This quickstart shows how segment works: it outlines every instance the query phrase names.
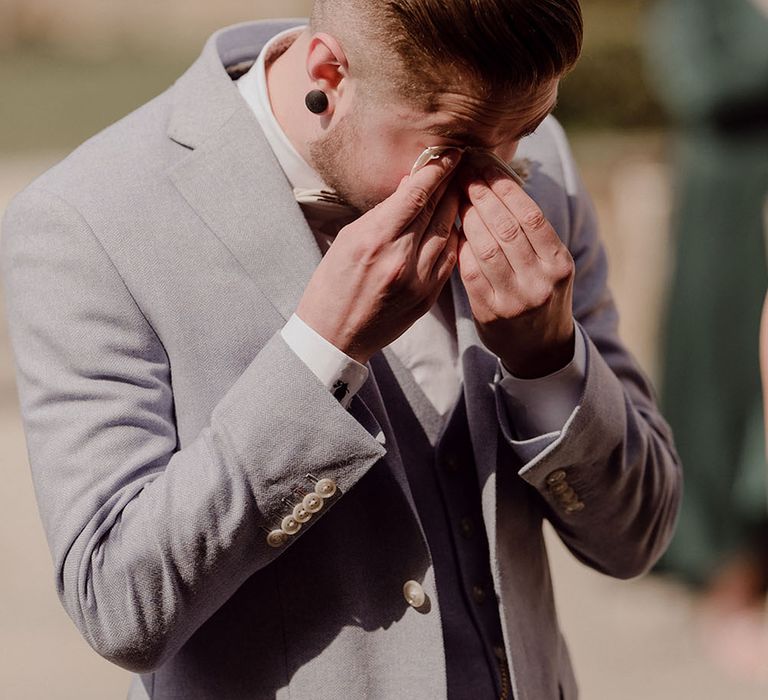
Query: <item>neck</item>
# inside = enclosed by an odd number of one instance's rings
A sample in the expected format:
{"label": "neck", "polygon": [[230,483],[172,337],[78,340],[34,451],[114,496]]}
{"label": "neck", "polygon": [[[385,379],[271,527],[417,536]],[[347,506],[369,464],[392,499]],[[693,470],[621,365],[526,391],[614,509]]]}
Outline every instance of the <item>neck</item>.
{"label": "neck", "polygon": [[315,133],[313,121],[309,112],[304,107],[304,97],[312,87],[305,69],[305,63],[310,36],[309,29],[301,32],[291,46],[266,68],[266,81],[271,107],[278,123],[295,149],[314,168],[309,151],[309,145]]}

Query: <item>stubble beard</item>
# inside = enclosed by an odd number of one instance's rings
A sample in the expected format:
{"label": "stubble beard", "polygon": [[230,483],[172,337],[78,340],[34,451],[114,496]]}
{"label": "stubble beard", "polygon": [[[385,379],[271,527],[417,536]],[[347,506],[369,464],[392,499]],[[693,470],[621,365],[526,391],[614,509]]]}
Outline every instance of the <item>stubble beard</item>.
{"label": "stubble beard", "polygon": [[362,215],[380,202],[369,197],[354,188],[353,184],[357,179],[355,175],[360,157],[362,148],[356,123],[360,113],[355,110],[340,119],[336,126],[324,136],[309,145],[309,152],[313,162],[313,166],[324,182]]}

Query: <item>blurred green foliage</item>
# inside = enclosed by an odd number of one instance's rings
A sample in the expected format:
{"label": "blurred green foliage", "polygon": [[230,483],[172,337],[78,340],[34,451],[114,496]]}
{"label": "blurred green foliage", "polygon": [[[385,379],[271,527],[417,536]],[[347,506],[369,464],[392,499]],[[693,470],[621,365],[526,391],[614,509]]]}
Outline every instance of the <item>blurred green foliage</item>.
{"label": "blurred green foliage", "polygon": [[[149,51],[123,42],[101,56],[83,55],[76,46],[67,48],[30,41],[0,53],[0,153],[45,149],[70,149],[170,86],[198,54],[201,45],[169,53],[159,49]],[[584,0],[585,42],[582,57],[574,71],[563,80],[556,115],[567,127],[580,129],[657,127],[663,123],[663,113],[655,100],[644,76],[640,31],[642,26],[643,0]]]}
{"label": "blurred green foliage", "polygon": [[196,51],[187,55],[143,52],[127,50],[96,58],[45,45],[26,45],[0,55],[0,87],[3,97],[0,106],[0,152],[16,152],[33,150],[70,149],[134,109],[172,84],[194,58]]}
{"label": "blurred green foliage", "polygon": [[557,112],[557,117],[568,126],[580,128],[615,128],[620,129],[658,127],[665,123],[665,116],[647,76],[643,52],[644,12],[649,4],[647,0],[582,0],[585,25],[585,40],[582,55],[575,69],[562,81]]}

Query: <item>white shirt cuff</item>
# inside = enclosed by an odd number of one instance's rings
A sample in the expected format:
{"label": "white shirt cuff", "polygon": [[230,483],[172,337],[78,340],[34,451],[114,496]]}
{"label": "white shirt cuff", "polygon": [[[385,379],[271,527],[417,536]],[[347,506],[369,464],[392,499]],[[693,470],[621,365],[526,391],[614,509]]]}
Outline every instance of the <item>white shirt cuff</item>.
{"label": "white shirt cuff", "polygon": [[339,401],[344,408],[348,408],[353,397],[366,381],[369,373],[368,368],[347,355],[319,334],[294,313],[281,330],[282,338],[296,354]]}
{"label": "white shirt cuff", "polygon": [[556,372],[540,378],[522,379],[511,374],[499,359],[495,380],[497,385],[501,388],[509,419],[517,439],[522,442],[546,437],[553,438],[559,433],[580,402],[585,383],[586,363],[586,341],[577,323],[575,329],[574,355],[570,363]]}

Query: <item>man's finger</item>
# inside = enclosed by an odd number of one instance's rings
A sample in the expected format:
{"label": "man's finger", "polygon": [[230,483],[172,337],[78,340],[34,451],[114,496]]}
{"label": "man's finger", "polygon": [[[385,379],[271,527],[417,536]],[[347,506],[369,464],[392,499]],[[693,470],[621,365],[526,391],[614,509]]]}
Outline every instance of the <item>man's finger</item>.
{"label": "man's finger", "polygon": [[520,271],[540,263],[540,259],[532,245],[522,224],[484,178],[477,178],[470,182],[467,188],[467,192],[471,202],[488,230],[504,253],[511,267],[516,271]]}
{"label": "man's finger", "polygon": [[483,274],[494,287],[503,290],[514,284],[515,272],[500,245],[490,232],[481,217],[476,206],[468,202],[462,208],[462,230],[465,237]]}
{"label": "man's finger", "polygon": [[457,228],[454,226],[447,242],[432,268],[430,274],[433,280],[444,283],[450,276],[458,260],[458,244],[460,235]]}
{"label": "man's finger", "polygon": [[490,305],[490,301],[494,295],[493,287],[485,276],[465,236],[460,236],[457,245],[458,263],[460,276],[468,293],[474,312],[477,306],[481,306],[486,310]]}
{"label": "man's finger", "polygon": [[437,215],[441,204],[451,184],[452,180],[449,173],[440,183],[435,191],[432,195],[427,205],[421,209],[414,219],[401,232],[400,236],[411,235],[413,238],[414,245],[419,246],[424,236]]}
{"label": "man's finger", "polygon": [[561,245],[559,237],[534,200],[514,181],[507,174],[492,166],[484,171],[484,176],[491,189],[506,206],[520,223],[532,248],[541,259],[549,260]]}
{"label": "man's finger", "polygon": [[[389,238],[394,239],[414,221],[431,200],[444,180],[459,162],[462,153],[457,149],[452,149],[443,153],[439,158],[432,161],[419,170],[413,175],[402,181],[396,190],[377,210],[377,215],[382,223],[381,229]],[[423,219],[416,223],[417,233],[422,234],[430,219]]]}
{"label": "man's finger", "polygon": [[460,201],[460,196],[455,186],[450,182],[447,191],[439,202],[437,208],[422,237],[416,255],[418,279],[426,280],[431,275],[437,260],[450,240],[451,234],[455,232],[455,222],[457,217]]}

